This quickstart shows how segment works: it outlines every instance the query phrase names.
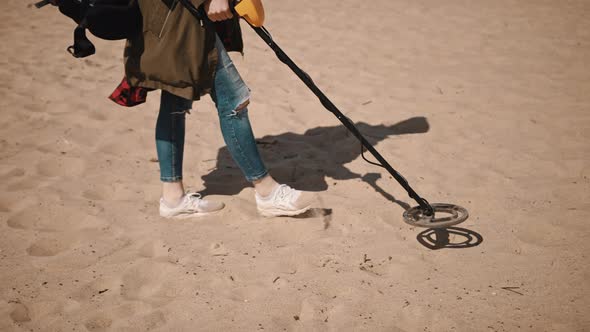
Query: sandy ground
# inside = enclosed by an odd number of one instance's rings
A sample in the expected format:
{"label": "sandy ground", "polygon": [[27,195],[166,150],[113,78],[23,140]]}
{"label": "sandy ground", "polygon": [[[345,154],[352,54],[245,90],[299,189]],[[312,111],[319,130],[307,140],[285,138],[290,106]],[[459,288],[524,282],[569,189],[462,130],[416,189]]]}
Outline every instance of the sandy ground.
{"label": "sandy ground", "polygon": [[469,208],[471,219],[450,231],[448,246],[432,249],[433,231],[406,226],[401,217],[405,206],[414,204],[388,174],[360,159],[358,143],[249,29],[245,29],[246,57],[233,56],[253,92],[250,114],[264,159],[280,181],[321,194],[317,212],[302,218],[258,218],[252,192],[225,150],[214,109],[208,97],[197,104],[189,117],[185,166],[187,184],[226,202],[227,208],[218,215],[193,220],[167,221],[158,217],[159,176],[153,137],[159,93],[151,93],[147,104],[126,110],[105,99],[122,77],[122,42],[96,41],[98,55],[79,61],[63,51],[71,41],[73,25],[53,8],[31,9],[30,1],[4,0],[0,6],[0,277],[0,331],[416,331],[590,331],[589,213],[590,183],[590,3],[586,1],[461,0],[285,1],[267,1],[267,26],[281,46],[301,65],[421,194],[433,202],[453,202]]}

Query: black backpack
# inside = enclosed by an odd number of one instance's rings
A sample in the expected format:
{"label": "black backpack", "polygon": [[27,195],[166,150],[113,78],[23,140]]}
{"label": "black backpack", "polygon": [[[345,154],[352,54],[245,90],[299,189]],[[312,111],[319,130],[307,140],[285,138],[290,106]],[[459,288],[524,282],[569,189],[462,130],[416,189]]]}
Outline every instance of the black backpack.
{"label": "black backpack", "polygon": [[[91,41],[86,37],[85,31],[88,30],[95,36],[102,39],[111,40],[117,40],[133,38],[142,32],[142,17],[137,0],[58,0],[57,4],[61,13],[73,19],[78,25],[74,31],[74,44],[66,49],[76,58],[86,57],[95,53],[95,48]],[[50,2],[50,0],[44,0],[36,4],[39,9]]]}

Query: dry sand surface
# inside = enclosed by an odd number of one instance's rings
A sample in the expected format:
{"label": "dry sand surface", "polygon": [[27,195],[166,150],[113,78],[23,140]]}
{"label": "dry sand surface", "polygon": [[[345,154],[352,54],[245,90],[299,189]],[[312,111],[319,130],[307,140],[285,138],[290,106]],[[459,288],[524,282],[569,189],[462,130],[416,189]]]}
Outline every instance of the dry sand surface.
{"label": "dry sand surface", "polygon": [[196,104],[188,119],[185,170],[188,185],[228,204],[221,214],[192,220],[170,221],[158,217],[159,175],[153,136],[160,93],[152,92],[146,105],[123,110],[106,98],[122,77],[122,43],[96,40],[98,54],[84,60],[74,59],[63,50],[71,43],[73,24],[51,7],[36,11],[27,0],[1,0],[0,19],[0,331],[590,331],[589,215],[590,211],[590,5],[588,1],[463,0],[267,1],[267,26],[281,46],[302,66],[422,195],[432,202],[453,202],[469,208],[471,218],[450,233],[447,247],[430,249],[434,232],[406,225],[401,217],[405,206],[415,204],[389,175],[359,158],[359,144],[250,30],[245,30],[246,56],[233,56],[253,92],[250,115],[265,161],[279,180],[299,188],[321,192],[318,209],[302,218],[258,218],[252,188],[246,184],[225,150],[215,111],[209,97]]}

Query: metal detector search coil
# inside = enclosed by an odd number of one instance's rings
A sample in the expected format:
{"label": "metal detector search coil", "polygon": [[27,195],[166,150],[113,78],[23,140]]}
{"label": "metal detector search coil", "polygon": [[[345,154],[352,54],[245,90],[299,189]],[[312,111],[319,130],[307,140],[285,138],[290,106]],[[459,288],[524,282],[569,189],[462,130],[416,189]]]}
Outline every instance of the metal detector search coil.
{"label": "metal detector search coil", "polygon": [[458,205],[441,203],[433,203],[431,205],[434,213],[431,215],[425,214],[423,209],[419,206],[413,207],[404,212],[403,216],[406,223],[413,226],[431,228],[446,228],[461,223],[467,219],[469,215],[466,209]]}

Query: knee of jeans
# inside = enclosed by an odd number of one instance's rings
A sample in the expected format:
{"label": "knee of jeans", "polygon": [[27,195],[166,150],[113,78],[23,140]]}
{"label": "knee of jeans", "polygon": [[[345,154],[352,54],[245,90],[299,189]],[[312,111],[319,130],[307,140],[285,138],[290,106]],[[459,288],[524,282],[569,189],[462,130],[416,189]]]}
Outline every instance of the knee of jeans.
{"label": "knee of jeans", "polygon": [[250,103],[250,101],[251,100],[247,99],[236,107],[236,108],[229,113],[228,117],[237,117],[241,114],[247,111],[247,107]]}
{"label": "knee of jeans", "polygon": [[192,105],[193,105],[193,101],[173,94],[164,90],[162,92],[160,106],[160,111],[165,111],[170,114],[179,114],[183,115],[188,113],[189,115]]}

